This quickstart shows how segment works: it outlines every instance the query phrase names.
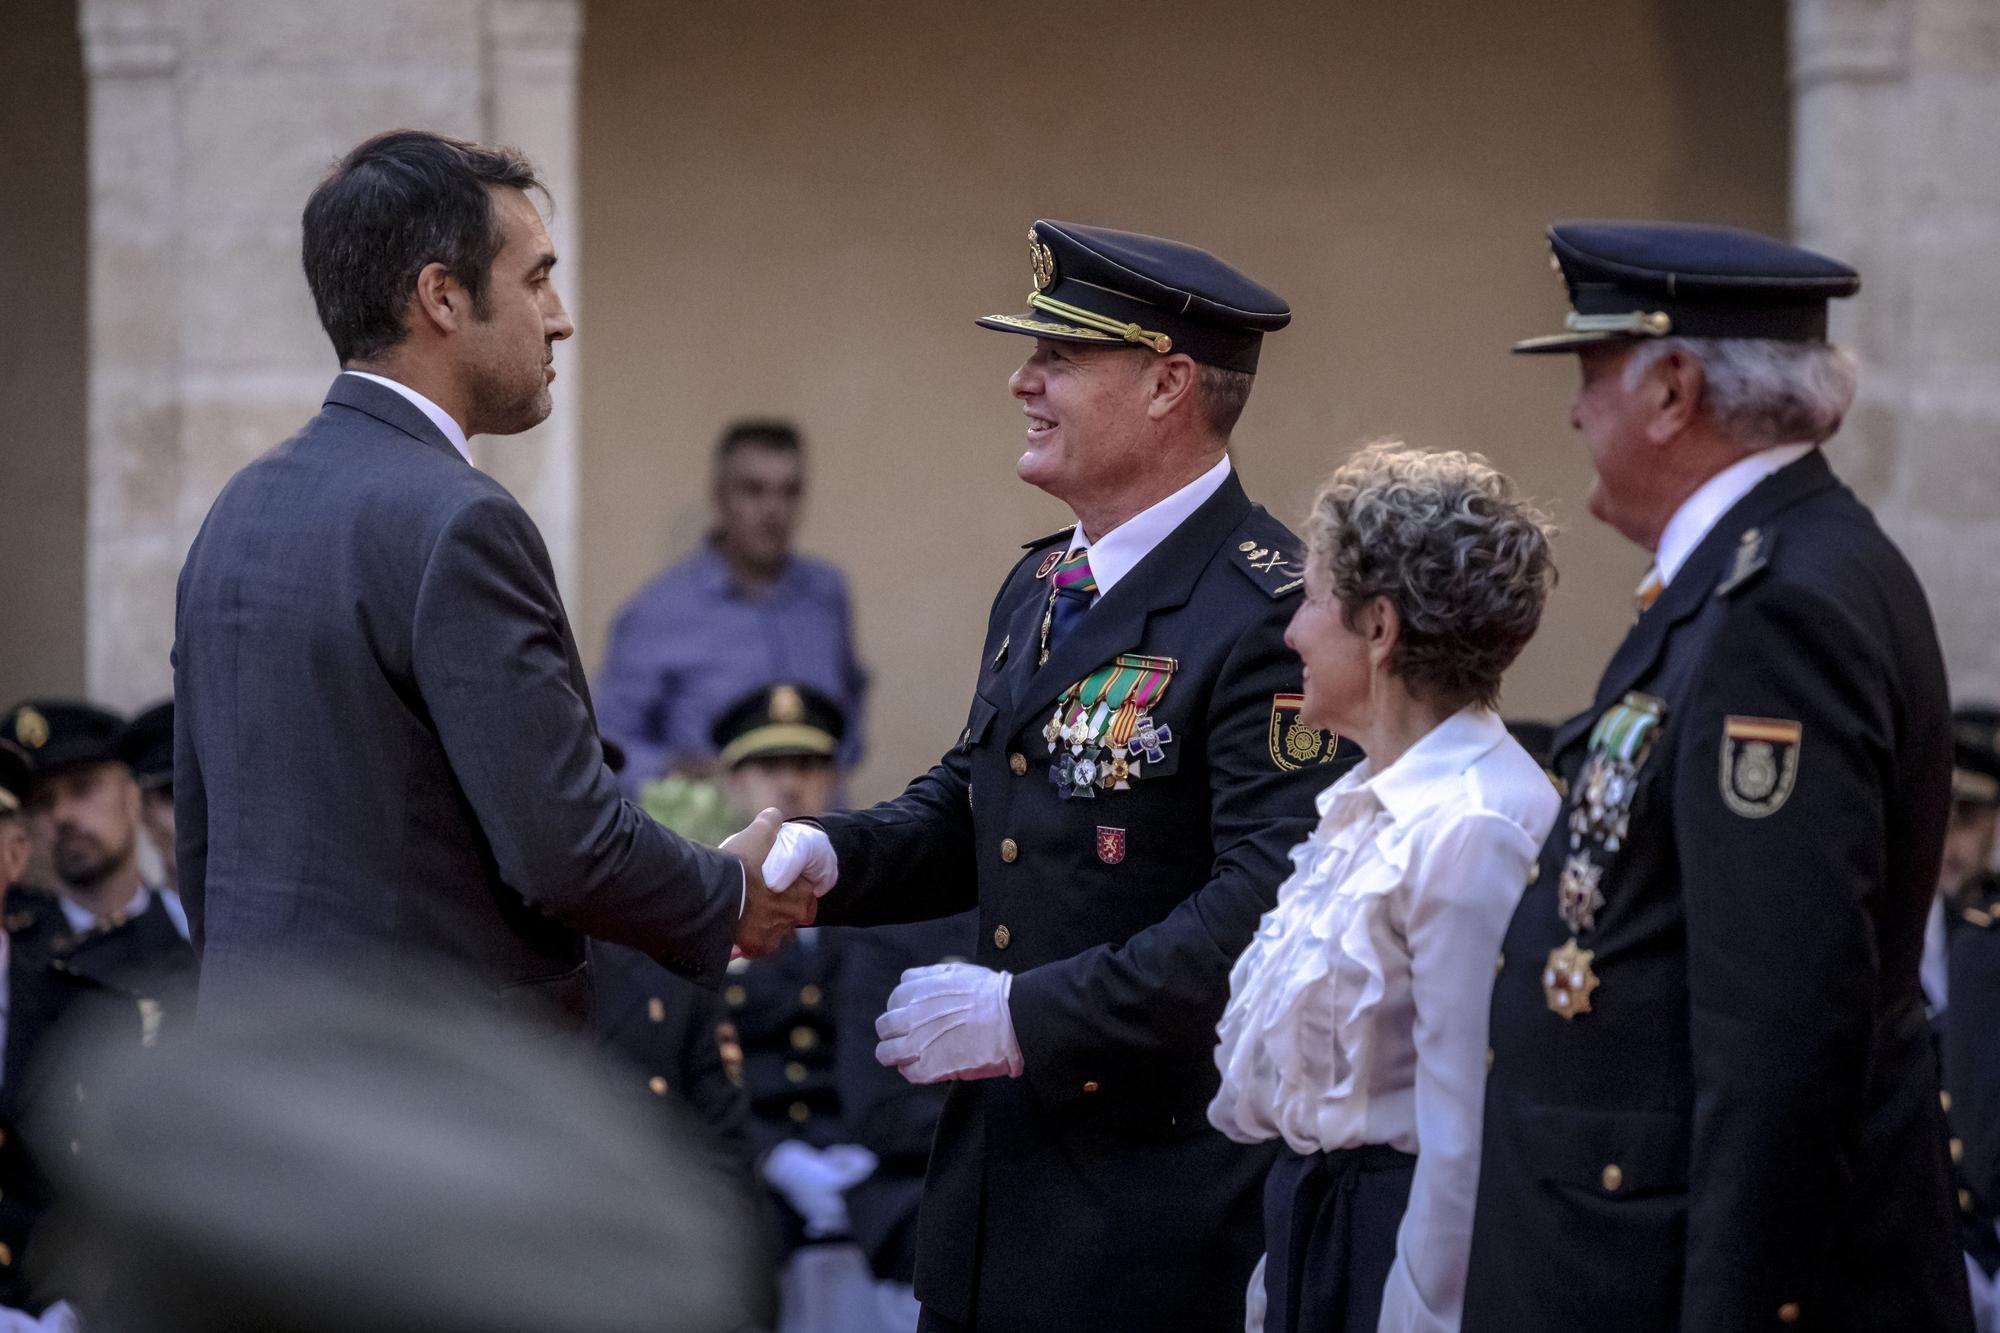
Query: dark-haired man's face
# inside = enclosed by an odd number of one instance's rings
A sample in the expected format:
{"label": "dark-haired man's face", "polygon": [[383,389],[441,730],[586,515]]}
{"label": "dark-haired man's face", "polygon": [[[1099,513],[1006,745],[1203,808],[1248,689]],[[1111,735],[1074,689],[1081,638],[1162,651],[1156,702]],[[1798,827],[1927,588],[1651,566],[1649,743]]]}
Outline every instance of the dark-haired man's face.
{"label": "dark-haired man's face", "polygon": [[69,888],[87,894],[130,866],[136,854],[140,796],[136,782],[124,764],[106,762],[65,769],[36,780],[27,805],[31,835],[45,844],[55,873]]}
{"label": "dark-haired man's face", "polygon": [[775,577],[790,554],[801,507],[804,483],[802,457],[796,449],[772,448],[753,442],[739,445],[721,462],[717,482],[717,528],[719,541],[733,564],[766,577]]}
{"label": "dark-haired man's face", "polygon": [[556,257],[544,223],[528,196],[518,189],[499,188],[492,191],[495,226],[499,227],[504,241],[487,275],[483,317],[478,315],[461,330],[457,358],[468,396],[467,434],[515,434],[537,425],[550,414],[554,343],[572,335],[574,328],[550,277]]}

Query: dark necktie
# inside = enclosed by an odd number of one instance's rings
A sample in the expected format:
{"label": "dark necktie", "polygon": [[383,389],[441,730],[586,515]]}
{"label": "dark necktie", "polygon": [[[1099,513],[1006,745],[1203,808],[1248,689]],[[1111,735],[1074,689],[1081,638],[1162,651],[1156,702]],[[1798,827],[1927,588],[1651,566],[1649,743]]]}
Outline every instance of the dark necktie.
{"label": "dark necktie", "polygon": [[1079,548],[1057,564],[1051,573],[1052,599],[1049,624],[1048,647],[1051,652],[1062,642],[1080,621],[1096,597],[1097,585],[1087,560],[1087,548]]}

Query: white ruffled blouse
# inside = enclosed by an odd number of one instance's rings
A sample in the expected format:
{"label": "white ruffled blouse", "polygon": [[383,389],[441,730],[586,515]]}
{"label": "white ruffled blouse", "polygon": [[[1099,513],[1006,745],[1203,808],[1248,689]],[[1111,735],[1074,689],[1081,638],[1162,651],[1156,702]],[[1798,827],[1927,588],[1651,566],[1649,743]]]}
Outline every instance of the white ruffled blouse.
{"label": "white ruffled blouse", "polygon": [[[1477,1180],[1490,996],[1500,943],[1561,803],[1552,782],[1490,709],[1470,705],[1436,727],[1378,775],[1365,760],[1318,797],[1319,825],[1291,854],[1295,867],[1234,970],[1216,1056],[1223,1083],[1208,1112],[1212,1125],[1239,1143],[1281,1138],[1299,1154],[1382,1143],[1417,1155],[1417,1166],[1382,1307],[1381,1331],[1458,1329]],[[1252,1285],[1252,1330],[1260,1327],[1261,1268]]]}

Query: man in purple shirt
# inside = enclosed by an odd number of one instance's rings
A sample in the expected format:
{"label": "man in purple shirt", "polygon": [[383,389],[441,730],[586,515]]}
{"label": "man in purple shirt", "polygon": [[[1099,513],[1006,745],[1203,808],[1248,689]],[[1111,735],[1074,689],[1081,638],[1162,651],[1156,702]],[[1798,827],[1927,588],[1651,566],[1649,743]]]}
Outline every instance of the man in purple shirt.
{"label": "man in purple shirt", "polygon": [[621,778],[634,789],[674,768],[704,768],[715,755],[709,732],[723,707],[757,684],[783,679],[810,684],[837,700],[851,722],[837,759],[845,771],[861,759],[866,673],[854,653],[845,577],[832,565],[792,552],[804,488],[803,452],[797,428],[782,421],[742,421],[726,429],[716,451],[714,532],[694,554],[663,571],[637,593],[615,620],[598,688],[598,718],[601,732],[624,747],[630,760]]}

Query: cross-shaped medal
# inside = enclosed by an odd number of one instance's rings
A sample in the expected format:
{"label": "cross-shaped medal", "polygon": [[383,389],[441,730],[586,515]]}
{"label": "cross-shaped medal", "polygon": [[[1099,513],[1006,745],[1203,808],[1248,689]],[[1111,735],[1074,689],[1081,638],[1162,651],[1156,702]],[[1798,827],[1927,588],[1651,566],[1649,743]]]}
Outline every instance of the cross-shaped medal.
{"label": "cross-shaped medal", "polygon": [[1143,755],[1146,760],[1156,764],[1164,760],[1163,746],[1172,742],[1173,737],[1170,726],[1156,725],[1148,715],[1139,720],[1137,734],[1128,744],[1128,752],[1134,756]]}

